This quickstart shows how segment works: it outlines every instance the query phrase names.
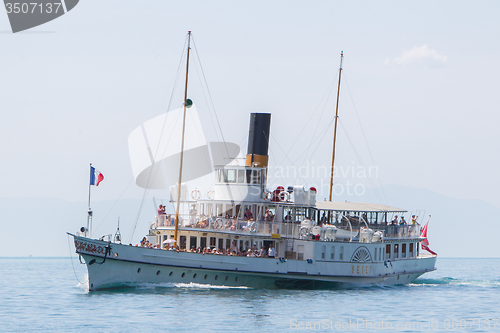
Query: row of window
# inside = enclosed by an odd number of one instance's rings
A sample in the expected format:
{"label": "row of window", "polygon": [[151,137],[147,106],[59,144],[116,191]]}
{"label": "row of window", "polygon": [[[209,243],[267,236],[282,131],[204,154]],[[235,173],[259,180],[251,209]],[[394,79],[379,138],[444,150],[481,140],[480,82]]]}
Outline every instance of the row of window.
{"label": "row of window", "polygon": [[[373,254],[373,261],[380,261],[388,259],[409,258],[416,256],[418,256],[419,249],[418,247],[418,243],[404,243],[402,244],[387,244],[386,247],[385,255],[386,256],[382,257],[382,247],[376,248]],[[335,246],[330,246],[330,260],[337,260],[336,255]],[[338,260],[343,262],[344,258],[344,246],[340,246],[340,250],[338,254]],[[298,260],[303,260],[303,258],[300,258],[301,254],[303,255],[303,245],[298,245]],[[326,261],[326,246],[322,246],[321,259]],[[416,248],[416,254],[414,251]]]}
{"label": "row of window", "polygon": [[[335,246],[331,246],[330,249],[330,260],[336,260],[336,255]],[[338,254],[338,260],[343,261],[344,259],[344,246],[340,246],[340,250]],[[325,260],[326,258],[326,246],[322,246],[322,248],[321,259]]]}
{"label": "row of window", "polygon": [[[180,243],[179,245],[180,249],[190,249],[195,248],[196,250],[199,246],[202,249],[209,247],[211,248],[224,249],[229,250],[232,246],[231,242],[235,241],[239,251],[243,251],[252,248],[252,244],[256,244],[259,250],[264,244],[267,247],[273,241],[251,240],[232,240],[228,238],[205,237],[189,236],[189,240],[186,236],[180,235]],[[168,238],[168,234],[164,236],[164,241]]]}
{"label": "row of window", "polygon": [[260,184],[264,183],[265,173],[263,169],[254,170],[244,169],[216,169],[216,183],[227,183],[250,184]]}
{"label": "row of window", "polygon": [[[208,278],[208,274],[205,274],[203,278],[205,280],[209,279]],[[158,276],[162,273],[161,272],[159,269],[156,273],[157,277]],[[182,278],[184,278],[186,274],[184,271],[181,275]],[[138,274],[141,273],[141,268],[138,268],[137,271]],[[218,281],[218,275],[215,275],[214,280]],[[228,281],[229,277],[229,276],[226,275],[225,277],[225,281]],[[168,276],[170,277],[173,275],[173,271],[171,271]],[[194,280],[197,276],[197,273],[194,273],[193,278]],[[234,281],[236,282],[238,281],[238,277],[236,276]]]}
{"label": "row of window", "polygon": [[[386,247],[385,259],[389,259],[408,258],[416,256],[418,256],[419,252],[419,250],[418,243],[412,243],[406,244],[408,243],[399,244],[395,243],[397,244],[387,244]],[[416,254],[415,252],[416,249]]]}
{"label": "row of window", "polygon": [[[254,220],[264,220],[266,211],[269,211],[273,217],[277,214],[276,209],[276,205],[262,205],[252,204],[244,205],[231,203],[227,204],[217,203],[218,204],[206,203],[199,203],[196,207],[196,212],[207,216],[228,217],[232,218],[235,217],[242,220],[247,209],[251,212]],[[287,222],[294,221],[301,221],[305,219],[310,219],[315,220],[315,209],[308,207],[297,207],[285,206],[280,208],[282,211],[283,220]]]}

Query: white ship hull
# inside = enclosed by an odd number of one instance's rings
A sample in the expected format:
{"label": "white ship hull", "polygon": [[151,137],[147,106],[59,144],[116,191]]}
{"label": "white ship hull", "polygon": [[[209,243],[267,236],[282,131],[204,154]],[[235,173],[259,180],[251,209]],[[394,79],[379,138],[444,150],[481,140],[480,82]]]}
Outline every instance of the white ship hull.
{"label": "white ship hull", "polygon": [[[393,261],[384,260],[372,262],[313,260],[297,260],[278,258],[256,258],[192,253],[143,248],[100,241],[73,235],[77,252],[84,258],[89,274],[89,290],[95,290],[124,287],[131,287],[146,283],[160,284],[165,283],[192,283],[238,287],[263,288],[274,289],[279,288],[320,289],[335,288],[347,285],[359,286],[405,284],[412,282],[423,273],[435,270],[436,256],[417,257]],[[360,248],[360,243],[342,243],[346,248],[346,255],[350,248]],[[361,245],[370,250],[371,244]],[[111,250],[106,254],[106,246]]]}

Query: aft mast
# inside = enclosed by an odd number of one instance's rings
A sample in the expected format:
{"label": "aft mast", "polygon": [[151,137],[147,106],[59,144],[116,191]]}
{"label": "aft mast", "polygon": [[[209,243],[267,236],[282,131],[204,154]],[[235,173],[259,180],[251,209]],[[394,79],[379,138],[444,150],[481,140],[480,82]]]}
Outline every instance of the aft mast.
{"label": "aft mast", "polygon": [[339,73],[338,88],[337,93],[336,108],[336,112],[334,126],[334,130],[333,149],[332,156],[331,171],[330,188],[329,197],[329,201],[332,201],[333,182],[334,168],[335,153],[336,143],[337,125],[338,115],[339,97],[341,78],[342,67],[343,55],[343,51],[341,51],[341,55]]}
{"label": "aft mast", "polygon": [[186,68],[185,89],[184,94],[183,115],[182,134],[181,139],[180,162],[178,183],[177,186],[177,192],[176,213],[175,222],[174,241],[176,246],[178,234],[179,216],[179,212],[181,192],[181,183],[182,179],[183,159],[184,141],[185,127],[186,113],[187,103],[187,97],[188,79],[189,65],[190,47],[191,31],[188,31],[188,40],[187,55]]}

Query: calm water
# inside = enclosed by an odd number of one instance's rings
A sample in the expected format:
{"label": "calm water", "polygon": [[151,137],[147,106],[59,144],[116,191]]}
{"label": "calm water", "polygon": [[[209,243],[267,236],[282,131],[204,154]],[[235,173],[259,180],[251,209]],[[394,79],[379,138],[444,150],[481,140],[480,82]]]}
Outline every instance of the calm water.
{"label": "calm water", "polygon": [[500,259],[437,259],[438,270],[423,276],[410,286],[378,287],[321,291],[258,290],[213,287],[198,285],[147,285],[133,289],[89,293],[76,279],[85,280],[85,266],[80,265],[77,258],[0,258],[0,331],[127,332],[190,331],[315,331],[390,331],[440,331],[463,331],[500,332]]}

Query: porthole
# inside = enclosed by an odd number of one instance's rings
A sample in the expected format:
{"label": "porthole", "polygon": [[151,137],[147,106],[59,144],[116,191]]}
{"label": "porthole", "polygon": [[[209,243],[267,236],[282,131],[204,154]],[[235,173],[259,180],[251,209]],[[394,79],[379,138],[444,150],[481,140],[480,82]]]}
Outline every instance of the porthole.
{"label": "porthole", "polygon": [[238,280],[238,277],[235,277],[235,282],[239,281]]}
{"label": "porthole", "polygon": [[184,271],[181,276],[183,278],[185,275]]}
{"label": "porthole", "polygon": [[218,275],[216,275],[215,278],[216,281],[218,279]]}
{"label": "porthole", "polygon": [[226,276],[225,279],[226,282],[228,280],[228,276]]}
{"label": "porthole", "polygon": [[114,253],[114,257],[118,257],[118,253]]}
{"label": "porthole", "polygon": [[197,274],[196,273],[193,275],[193,279],[196,278]]}
{"label": "porthole", "polygon": [[138,268],[137,273],[140,273],[141,272],[141,268]]}
{"label": "porthole", "polygon": [[207,274],[205,274],[204,278],[206,281],[207,277]]}
{"label": "porthole", "polygon": [[169,276],[172,276],[173,272],[171,272],[170,271]]}
{"label": "porthole", "polygon": [[156,275],[160,275],[160,270],[158,270],[156,274]]}

